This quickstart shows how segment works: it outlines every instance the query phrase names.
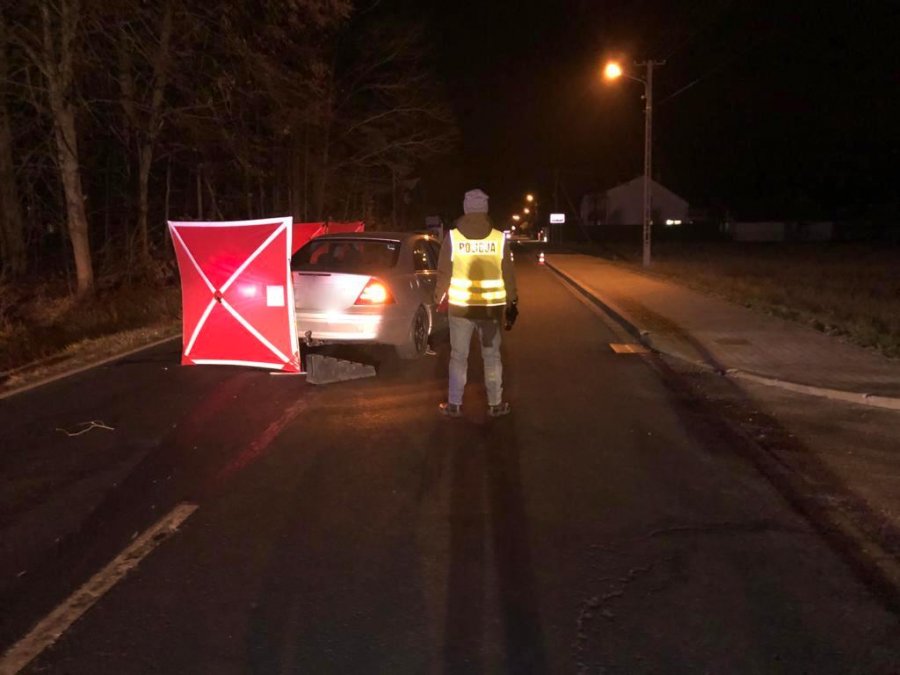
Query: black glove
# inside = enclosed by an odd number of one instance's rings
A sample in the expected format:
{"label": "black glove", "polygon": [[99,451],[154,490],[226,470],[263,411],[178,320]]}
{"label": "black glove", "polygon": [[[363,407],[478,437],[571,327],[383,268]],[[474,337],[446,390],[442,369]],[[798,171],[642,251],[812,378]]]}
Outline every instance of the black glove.
{"label": "black glove", "polygon": [[508,303],[505,310],[505,330],[511,330],[518,317],[518,313],[517,302]]}

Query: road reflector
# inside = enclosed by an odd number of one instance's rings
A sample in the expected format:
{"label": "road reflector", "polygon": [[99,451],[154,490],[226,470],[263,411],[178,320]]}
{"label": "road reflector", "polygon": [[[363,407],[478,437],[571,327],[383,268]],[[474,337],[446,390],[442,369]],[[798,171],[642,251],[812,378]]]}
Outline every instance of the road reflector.
{"label": "road reflector", "polygon": [[610,343],[610,346],[613,351],[618,354],[643,354],[648,353],[651,351],[642,345],[633,343]]}

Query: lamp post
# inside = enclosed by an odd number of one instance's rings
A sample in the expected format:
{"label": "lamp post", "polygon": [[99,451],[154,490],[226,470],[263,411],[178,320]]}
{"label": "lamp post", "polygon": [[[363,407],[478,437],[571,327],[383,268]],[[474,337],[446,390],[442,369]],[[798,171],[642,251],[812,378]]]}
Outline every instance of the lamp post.
{"label": "lamp post", "polygon": [[642,207],[643,217],[642,245],[643,253],[643,266],[648,267],[651,263],[651,235],[652,201],[651,185],[652,175],[652,94],[653,72],[654,67],[665,65],[665,60],[649,60],[635,64],[636,67],[646,67],[646,75],[644,79],[626,74],[618,63],[613,61],[607,63],[602,74],[606,80],[613,81],[623,76],[642,83],[644,86],[645,116],[643,203]]}
{"label": "lamp post", "polygon": [[522,212],[529,217],[528,219],[531,224],[532,233],[540,230],[539,209],[539,205],[534,193],[528,192],[525,196],[525,205]]}

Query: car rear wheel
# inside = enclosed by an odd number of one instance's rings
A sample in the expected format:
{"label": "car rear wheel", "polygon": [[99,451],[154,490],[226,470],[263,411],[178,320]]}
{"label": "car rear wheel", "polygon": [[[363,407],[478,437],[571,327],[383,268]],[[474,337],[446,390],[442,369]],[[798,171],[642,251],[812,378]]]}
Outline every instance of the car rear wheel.
{"label": "car rear wheel", "polygon": [[422,357],[425,353],[427,348],[429,333],[429,320],[427,311],[424,306],[419,306],[414,316],[411,324],[407,341],[403,344],[397,346],[397,352],[400,358],[412,360]]}

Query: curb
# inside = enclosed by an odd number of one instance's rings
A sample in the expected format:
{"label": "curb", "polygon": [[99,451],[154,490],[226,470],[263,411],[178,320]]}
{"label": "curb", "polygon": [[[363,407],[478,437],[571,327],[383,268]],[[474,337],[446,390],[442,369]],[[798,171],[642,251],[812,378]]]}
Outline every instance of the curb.
{"label": "curb", "polygon": [[900,411],[900,398],[821,387],[792,382],[737,369],[730,369],[725,372],[725,376],[769,386],[778,387],[790,391],[825,398],[832,400],[852,403],[892,410]]}
{"label": "curb", "polygon": [[[777,455],[769,453],[742,429],[726,422],[729,428],[738,435],[752,452],[749,459],[775,488],[838,552],[891,611],[900,611],[900,563],[880,537],[866,531],[837,504],[819,503],[809,491],[808,477],[803,472],[796,473],[778,459]],[[722,370],[707,363],[672,355],[676,358],[696,365],[704,370],[725,376],[774,386],[802,393],[823,396],[827,393],[840,400],[896,409],[900,409],[900,400],[889,397],[881,397],[792,383],[733,369]],[[652,345],[649,333],[640,330],[619,312],[547,261],[547,265],[570,286],[603,311],[627,332],[656,353],[669,354]],[[663,372],[672,370],[663,363]]]}
{"label": "curb", "polygon": [[571,284],[595,304],[602,309],[631,335],[644,345],[655,352],[684,361],[701,368],[730,378],[778,388],[788,391],[838,401],[852,403],[889,410],[900,411],[900,398],[873,394],[849,391],[794,382],[735,368],[721,369],[707,362],[693,360],[674,352],[663,349],[652,341],[650,332],[639,328],[624,315],[589,290],[576,279],[558,268],[548,259],[545,264],[555,273]]}
{"label": "curb", "polygon": [[[25,385],[5,391],[0,391],[0,400],[25,392],[106,364],[142,351],[171,341],[181,336],[180,332],[160,339],[122,352],[107,356],[74,369],[65,371]],[[38,367],[42,362],[36,362],[28,365]],[[7,372],[19,372],[26,366]],[[52,357],[43,361],[52,361]]]}

